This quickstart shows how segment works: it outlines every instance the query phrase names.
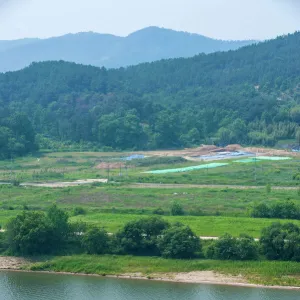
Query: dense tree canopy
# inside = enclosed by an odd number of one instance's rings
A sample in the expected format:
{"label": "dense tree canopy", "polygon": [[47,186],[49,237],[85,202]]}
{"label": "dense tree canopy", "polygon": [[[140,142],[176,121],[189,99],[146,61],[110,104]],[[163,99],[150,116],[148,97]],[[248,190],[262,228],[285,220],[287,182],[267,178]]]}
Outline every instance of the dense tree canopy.
{"label": "dense tree canopy", "polygon": [[299,132],[300,116],[300,32],[255,45],[245,47],[236,51],[222,52],[207,55],[203,54],[187,59],[172,59],[112,70],[63,62],[55,62],[35,63],[21,71],[0,74],[0,146],[2,157],[7,157],[12,153],[17,155],[30,152],[35,149],[34,132],[41,147],[51,147],[52,141],[89,144],[99,148],[108,147],[116,149],[136,149],[177,148],[196,145],[202,142],[215,142],[221,144],[236,143],[259,144],[271,146],[281,139],[295,138]]}

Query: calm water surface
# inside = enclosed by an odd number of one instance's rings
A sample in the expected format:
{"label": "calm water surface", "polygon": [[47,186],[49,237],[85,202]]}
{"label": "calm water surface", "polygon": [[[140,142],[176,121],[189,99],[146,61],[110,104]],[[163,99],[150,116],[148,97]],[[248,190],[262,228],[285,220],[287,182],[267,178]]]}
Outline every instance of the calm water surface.
{"label": "calm water surface", "polygon": [[162,300],[247,300],[300,300],[300,291],[279,290],[248,288],[208,285],[170,283],[147,281],[114,279],[97,277],[47,274],[8,272],[0,272],[0,300],[96,300]]}

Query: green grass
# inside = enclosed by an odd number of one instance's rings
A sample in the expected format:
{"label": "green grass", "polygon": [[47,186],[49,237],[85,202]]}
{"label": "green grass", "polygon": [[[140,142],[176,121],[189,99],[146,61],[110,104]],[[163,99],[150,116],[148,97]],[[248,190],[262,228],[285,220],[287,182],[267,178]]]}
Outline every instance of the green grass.
{"label": "green grass", "polygon": [[28,266],[27,269],[35,271],[45,271],[66,272],[92,274],[107,275],[119,275],[127,273],[141,273],[146,276],[154,277],[162,273],[170,273],[200,271],[207,271],[209,270],[232,275],[241,275],[246,278],[249,282],[254,283],[267,285],[300,286],[300,281],[299,277],[300,271],[300,263],[292,262],[256,261],[247,262],[229,261],[201,260],[197,259],[193,260],[175,260],[152,257],[118,256],[114,255],[95,256],[83,255],[77,256],[55,257],[49,260]]}
{"label": "green grass", "polygon": [[[201,162],[190,162],[192,161],[181,162],[175,159],[173,164],[167,163],[163,164],[164,160],[150,158],[148,163],[146,163],[147,158],[142,165],[135,167],[133,162],[129,162],[127,171],[123,169],[121,174],[124,176],[119,176],[120,170],[110,170],[110,179],[120,182],[167,183],[211,184],[257,185],[264,186],[268,184],[286,186],[293,186],[297,183],[293,180],[293,175],[299,172],[300,162],[296,159],[285,161],[265,161],[254,163],[244,164],[232,162],[237,159],[221,161],[230,165],[220,168],[205,170],[199,170],[185,173],[167,174],[145,174],[144,171],[158,170],[162,169],[187,167],[195,165],[206,164]],[[120,161],[120,158],[128,155],[128,153],[120,152],[104,153],[106,152],[55,152],[53,153],[42,153],[35,157],[30,157],[20,158],[13,160],[0,161],[0,180],[7,181],[16,178],[21,181],[36,181],[55,180],[60,181],[93,178],[107,178],[107,170],[98,170],[94,168],[100,161]]]}
{"label": "green grass", "polygon": [[105,185],[93,186],[90,185],[68,188],[62,188],[56,189],[50,188],[24,187],[0,186],[0,209],[7,209],[12,206],[15,209],[21,209],[25,204],[31,209],[45,209],[55,202],[61,207],[68,209],[80,206],[91,212],[112,212],[140,214],[151,214],[155,208],[161,208],[168,214],[174,201],[180,202],[187,214],[210,215],[235,216],[249,216],[249,210],[255,203],[264,202],[268,204],[280,201],[291,200],[300,205],[300,197],[297,190],[274,190],[268,194],[265,188],[259,189],[240,190],[227,188],[222,189],[218,188],[170,188],[166,189],[162,188],[140,188],[128,187],[121,185]]}
{"label": "green grass", "polygon": [[[185,216],[164,216],[163,218],[171,223],[180,222],[191,227],[191,228],[198,236],[218,236],[229,233],[235,236],[245,233],[257,238],[259,237],[262,228],[266,227],[277,221],[286,222],[292,222],[300,226],[300,221],[279,220],[273,219],[256,219],[252,218],[230,217],[202,216],[203,217]],[[125,225],[125,223],[144,217],[140,215],[126,214],[93,213],[81,216],[72,217],[70,221],[81,221],[99,226],[104,228],[109,232],[115,233]]]}

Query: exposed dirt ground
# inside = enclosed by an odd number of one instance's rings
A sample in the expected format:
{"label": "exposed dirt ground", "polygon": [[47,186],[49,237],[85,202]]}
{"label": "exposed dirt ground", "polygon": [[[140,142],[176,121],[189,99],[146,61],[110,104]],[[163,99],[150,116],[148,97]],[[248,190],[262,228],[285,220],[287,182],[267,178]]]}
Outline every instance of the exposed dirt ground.
{"label": "exposed dirt ground", "polygon": [[213,155],[219,152],[224,151],[240,151],[256,153],[257,155],[280,156],[300,156],[300,153],[297,153],[286,150],[280,150],[267,148],[253,147],[248,147],[244,148],[240,145],[236,144],[234,145],[229,145],[223,148],[219,148],[213,145],[202,145],[201,147],[189,149],[179,150],[152,151],[142,152],[144,154],[148,156],[179,156],[187,158],[191,158],[200,156],[205,155]]}
{"label": "exposed dirt ground", "polygon": [[2,258],[0,255],[0,269],[4,270],[6,269],[17,270],[21,268],[23,266],[29,263],[30,262],[23,258],[13,257],[7,257],[3,256]]}

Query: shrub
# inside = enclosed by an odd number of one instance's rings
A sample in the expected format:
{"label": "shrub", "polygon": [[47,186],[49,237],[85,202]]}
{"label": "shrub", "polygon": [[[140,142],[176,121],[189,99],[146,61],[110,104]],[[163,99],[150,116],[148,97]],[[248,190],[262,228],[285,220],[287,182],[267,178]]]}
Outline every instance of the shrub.
{"label": "shrub", "polygon": [[96,227],[91,227],[93,228],[88,229],[86,233],[84,235],[82,239],[82,246],[85,251],[89,254],[101,254],[108,253],[109,251],[109,238],[108,234],[104,229],[100,229]]}
{"label": "shrub", "polygon": [[80,207],[75,207],[73,211],[73,216],[84,215],[86,214],[86,212],[84,208]]}
{"label": "shrub", "polygon": [[52,245],[51,240],[52,231],[46,218],[45,214],[41,213],[33,212],[24,212],[23,214],[19,215],[8,223],[7,228],[8,243],[12,253],[17,254],[25,255],[46,254],[51,253]]}
{"label": "shrub", "polygon": [[59,209],[54,205],[48,210],[47,214],[36,212],[31,212],[25,211],[9,222],[7,226],[7,231],[8,245],[13,254],[27,255],[44,254],[56,253],[64,248],[68,240],[69,232],[68,215],[63,211]]}
{"label": "shrub", "polygon": [[291,260],[300,261],[300,228],[292,223],[283,224],[279,223],[273,223],[272,225],[263,229],[260,241],[261,247],[263,253],[268,259],[273,260]]}
{"label": "shrub", "polygon": [[287,201],[283,201],[268,205],[264,203],[261,203],[254,206],[251,212],[251,216],[255,218],[270,218],[291,219],[300,219],[300,207],[298,206],[293,202],[289,200]]}
{"label": "shrub", "polygon": [[218,259],[225,260],[255,260],[258,256],[258,246],[256,242],[255,242],[253,238],[247,235],[242,235],[241,234],[239,238],[235,238],[228,234],[224,235],[210,245],[207,251],[208,258]]}
{"label": "shrub", "polygon": [[177,202],[175,202],[172,204],[171,211],[171,215],[175,216],[179,216],[184,215],[184,210],[182,206],[182,205]]}
{"label": "shrub", "polygon": [[149,254],[154,255],[158,254],[157,243],[157,239],[162,233],[169,225],[169,223],[158,217],[150,217],[127,223],[122,230],[117,233],[114,243],[117,247],[119,252],[130,254],[140,254],[144,255]]}
{"label": "shrub", "polygon": [[161,208],[157,208],[153,210],[153,214],[158,215],[164,215],[165,213],[163,209]]}
{"label": "shrub", "polygon": [[162,256],[166,258],[191,258],[195,256],[197,252],[201,252],[201,245],[200,240],[192,231],[188,226],[184,226],[181,224],[176,224],[171,227],[163,231],[161,235],[158,240],[158,247]]}

